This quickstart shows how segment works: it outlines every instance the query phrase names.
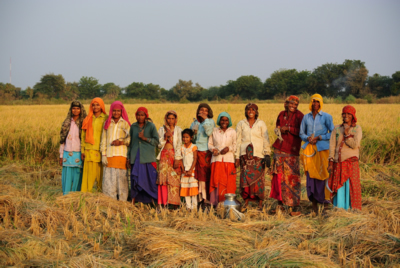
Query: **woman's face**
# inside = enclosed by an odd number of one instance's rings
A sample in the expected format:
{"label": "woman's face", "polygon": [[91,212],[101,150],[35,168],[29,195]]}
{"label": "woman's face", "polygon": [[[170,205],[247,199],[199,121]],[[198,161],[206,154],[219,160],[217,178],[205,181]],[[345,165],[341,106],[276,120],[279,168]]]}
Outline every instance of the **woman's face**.
{"label": "woman's face", "polygon": [[296,111],[298,106],[298,103],[294,101],[290,101],[292,102],[289,102],[288,108],[291,113],[292,111],[292,113]]}
{"label": "woman's face", "polygon": [[247,115],[248,119],[254,119],[256,115],[256,110],[253,108],[249,108],[247,111]]}
{"label": "woman's face", "polygon": [[320,108],[320,103],[319,101],[314,99],[312,103],[312,107],[313,111],[318,111]]}
{"label": "woman's face", "polygon": [[342,114],[343,122],[350,125],[353,119],[353,118],[352,114],[348,113],[344,113]]}
{"label": "woman's face", "polygon": [[112,114],[112,118],[114,119],[118,119],[120,118],[122,114],[122,110],[120,109],[113,109]]}
{"label": "woman's face", "polygon": [[79,116],[81,111],[81,108],[79,107],[72,107],[72,115],[75,116]]}
{"label": "woman's face", "polygon": [[175,126],[175,124],[176,118],[174,114],[169,114],[167,117],[167,122],[168,126]]}
{"label": "woman's face", "polygon": [[224,116],[220,118],[220,125],[222,129],[227,129],[229,124],[229,119],[226,117]]}
{"label": "woman's face", "polygon": [[99,113],[101,110],[100,104],[96,102],[95,101],[92,105],[93,112],[95,113]]}
{"label": "woman's face", "polygon": [[189,134],[185,133],[182,135],[182,140],[184,144],[190,144],[191,140],[191,136]]}
{"label": "woman's face", "polygon": [[138,113],[137,111],[136,118],[137,122],[141,124],[145,122],[146,116],[144,112],[143,111],[139,111]]}
{"label": "woman's face", "polygon": [[207,117],[208,117],[208,108],[204,107],[202,107],[201,109],[200,107],[199,114],[199,115],[203,115]]}

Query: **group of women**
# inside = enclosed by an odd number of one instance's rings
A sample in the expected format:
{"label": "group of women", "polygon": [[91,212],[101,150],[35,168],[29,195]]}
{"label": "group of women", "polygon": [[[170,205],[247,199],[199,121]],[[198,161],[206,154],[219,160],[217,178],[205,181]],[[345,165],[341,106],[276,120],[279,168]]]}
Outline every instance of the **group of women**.
{"label": "group of women", "polygon": [[[273,157],[271,165],[271,149],[266,123],[259,118],[258,106],[252,102],[245,106],[245,118],[237,124],[236,129],[232,128],[232,117],[226,112],[219,113],[215,124],[211,107],[205,103],[200,104],[196,112],[196,118],[189,128],[183,129],[178,126],[178,114],[172,109],[165,114],[164,123],[158,131],[149,116],[148,111],[145,107],[139,107],[135,114],[136,122],[131,124],[123,104],[118,101],[112,103],[108,116],[101,98],[92,99],[87,116],[84,106],[78,101],[72,101],[67,117],[63,123],[60,134],[60,163],[63,167],[62,176],[63,194],[73,191],[89,192],[95,189],[115,199],[127,202],[129,193],[129,184],[128,177],[130,177],[130,195],[132,202],[153,203],[157,202],[160,207],[170,205],[178,207],[184,198],[188,210],[216,206],[225,200],[224,194],[236,192],[236,169],[240,169],[240,193],[244,201],[243,210],[246,210],[250,201],[258,202],[258,208],[262,210],[263,202],[267,197],[265,190],[266,170],[270,168],[272,176],[270,197],[278,200],[277,210],[285,211],[284,205],[290,207],[289,213],[293,216],[301,215],[300,206],[301,187],[300,176],[300,162],[302,162],[307,176],[307,196],[313,204],[314,213],[318,213],[318,203],[327,205],[332,201],[336,207],[361,209],[361,193],[358,164],[360,143],[362,135],[361,127],[357,123],[355,109],[351,106],[345,106],[342,112],[343,123],[334,127],[331,115],[321,111],[323,106],[323,98],[316,93],[310,100],[310,113],[305,115],[298,110],[299,100],[296,96],[287,97],[283,111],[278,115],[275,131],[277,138],[273,145]],[[300,152],[302,140],[304,142],[301,157]],[[157,146],[160,152],[156,158]]]}

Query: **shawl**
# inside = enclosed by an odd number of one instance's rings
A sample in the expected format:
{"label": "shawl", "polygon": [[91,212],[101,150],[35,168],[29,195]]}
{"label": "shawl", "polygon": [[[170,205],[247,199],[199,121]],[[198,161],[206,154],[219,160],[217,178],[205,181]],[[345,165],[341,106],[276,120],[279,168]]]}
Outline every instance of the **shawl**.
{"label": "shawl", "polygon": [[92,123],[93,119],[93,111],[92,104],[97,102],[100,106],[103,113],[106,114],[105,107],[103,100],[100,98],[95,98],[91,101],[90,105],[89,112],[87,116],[83,122],[82,129],[82,130],[86,130],[86,135],[85,142],[89,143],[93,145],[94,143],[94,136]]}
{"label": "shawl", "polygon": [[111,122],[112,117],[112,113],[114,109],[121,109],[122,111],[122,117],[129,125],[130,127],[131,123],[129,121],[128,115],[122,103],[123,102],[118,101],[114,101],[111,105],[110,107],[109,116],[105,123],[104,128],[106,130],[108,129]]}
{"label": "shawl", "polygon": [[318,111],[319,113],[322,109],[323,105],[323,99],[321,95],[319,94],[315,94],[311,97],[309,105],[309,110],[312,111],[312,108],[313,100],[315,100],[319,101],[320,105],[320,109]]}
{"label": "shawl", "polygon": [[217,125],[220,126],[220,119],[223,117],[227,117],[229,121],[228,128],[232,126],[232,122],[231,117],[227,112],[223,112],[219,114],[217,121]]}
{"label": "shawl", "polygon": [[79,129],[79,137],[81,137],[81,134],[82,124],[86,116],[86,112],[84,107],[82,103],[78,101],[73,101],[70,106],[67,116],[62,125],[60,133],[60,144],[63,144],[65,141],[69,132],[71,124],[71,121],[73,117],[72,110],[73,107],[80,107],[80,113],[78,118],[75,122]]}

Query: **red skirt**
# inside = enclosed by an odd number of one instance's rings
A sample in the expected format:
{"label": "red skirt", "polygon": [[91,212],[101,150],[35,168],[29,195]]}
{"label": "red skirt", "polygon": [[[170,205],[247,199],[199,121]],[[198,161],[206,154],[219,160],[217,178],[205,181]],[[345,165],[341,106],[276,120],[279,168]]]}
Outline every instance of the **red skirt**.
{"label": "red skirt", "polygon": [[332,191],[331,198],[337,194],[338,189],[340,189],[349,178],[350,181],[350,201],[352,209],[357,209],[361,210],[361,203],[362,205],[361,196],[361,190],[360,177],[359,162],[357,157],[352,157],[342,162],[333,162],[333,170],[329,178],[329,187]]}
{"label": "red skirt", "polygon": [[[236,190],[236,169],[234,163],[215,162],[211,164],[210,194],[210,200],[212,204],[217,204],[226,200],[224,195],[228,193],[235,194]],[[218,199],[214,200],[213,196],[218,196]],[[212,193],[215,191],[218,191],[218,195]]]}

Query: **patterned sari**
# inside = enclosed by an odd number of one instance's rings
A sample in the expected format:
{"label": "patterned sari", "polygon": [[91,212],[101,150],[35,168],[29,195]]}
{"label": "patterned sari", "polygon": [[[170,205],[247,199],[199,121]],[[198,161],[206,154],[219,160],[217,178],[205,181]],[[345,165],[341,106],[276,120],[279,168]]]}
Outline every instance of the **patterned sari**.
{"label": "patterned sari", "polygon": [[300,166],[299,156],[295,156],[276,149],[275,148],[274,157],[274,161],[272,167],[273,178],[271,184],[271,190],[270,197],[279,200],[277,201],[282,201],[284,205],[291,206],[300,206],[301,185],[300,176],[300,171],[299,164]]}
{"label": "patterned sari", "polygon": [[[176,205],[180,205],[180,187],[181,165],[176,169],[173,168],[175,155],[175,152],[173,148],[169,149],[163,149],[161,153],[159,164],[159,171],[157,181],[158,186],[159,184],[159,194],[158,203],[164,205],[169,204]],[[167,189],[167,193],[163,192]]]}
{"label": "patterned sari", "polygon": [[240,164],[241,168],[240,179],[240,189],[243,200],[249,199],[253,201],[265,199],[265,181],[264,177],[265,173],[265,168],[262,163],[262,159],[258,157],[253,156],[254,149],[251,143],[247,146],[245,155],[240,156]]}

